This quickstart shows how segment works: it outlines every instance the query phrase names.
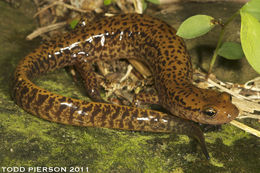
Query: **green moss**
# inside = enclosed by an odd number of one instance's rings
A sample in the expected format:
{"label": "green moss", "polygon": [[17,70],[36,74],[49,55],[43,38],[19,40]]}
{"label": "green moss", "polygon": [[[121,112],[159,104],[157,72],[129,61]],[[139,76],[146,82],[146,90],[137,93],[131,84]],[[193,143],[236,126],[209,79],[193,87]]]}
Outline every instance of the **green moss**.
{"label": "green moss", "polygon": [[207,138],[206,136],[206,141],[210,143],[215,143],[217,139],[222,141],[223,143],[224,144],[228,146],[232,146],[236,141],[245,138],[249,138],[250,135],[247,133],[229,124],[227,125],[222,125],[221,132],[213,132],[205,135],[208,136],[209,134],[211,135]]}
{"label": "green moss", "polygon": [[215,158],[212,158],[210,161],[211,164],[217,167],[224,167],[224,164],[219,160]]}

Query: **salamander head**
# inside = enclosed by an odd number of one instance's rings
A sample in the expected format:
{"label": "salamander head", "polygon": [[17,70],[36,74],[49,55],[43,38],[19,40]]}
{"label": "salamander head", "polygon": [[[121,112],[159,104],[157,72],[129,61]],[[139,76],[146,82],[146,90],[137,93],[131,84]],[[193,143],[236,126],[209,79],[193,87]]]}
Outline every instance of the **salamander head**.
{"label": "salamander head", "polygon": [[205,93],[201,101],[200,106],[200,110],[194,118],[193,120],[204,124],[221,124],[228,123],[234,119],[238,116],[239,112],[238,108],[233,104],[232,103],[232,99],[231,95],[225,92],[221,93],[216,91],[210,90],[205,90],[206,95]]}

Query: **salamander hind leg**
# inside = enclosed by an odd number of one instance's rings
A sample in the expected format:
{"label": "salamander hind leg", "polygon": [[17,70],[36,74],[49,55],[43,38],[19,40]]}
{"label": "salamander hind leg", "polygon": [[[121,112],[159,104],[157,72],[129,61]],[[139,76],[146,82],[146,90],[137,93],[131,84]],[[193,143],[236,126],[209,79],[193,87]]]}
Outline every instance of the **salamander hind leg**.
{"label": "salamander hind leg", "polygon": [[153,105],[151,104],[159,105],[159,100],[157,92],[155,89],[151,89],[147,91],[145,90],[143,90],[134,96],[132,103],[132,106],[136,107],[146,104],[148,104]]}
{"label": "salamander hind leg", "polygon": [[77,71],[78,71],[82,78],[84,83],[84,86],[88,96],[94,101],[97,102],[107,102],[103,100],[100,95],[100,80],[97,76],[92,67],[91,63],[84,63],[80,62],[75,65]]}

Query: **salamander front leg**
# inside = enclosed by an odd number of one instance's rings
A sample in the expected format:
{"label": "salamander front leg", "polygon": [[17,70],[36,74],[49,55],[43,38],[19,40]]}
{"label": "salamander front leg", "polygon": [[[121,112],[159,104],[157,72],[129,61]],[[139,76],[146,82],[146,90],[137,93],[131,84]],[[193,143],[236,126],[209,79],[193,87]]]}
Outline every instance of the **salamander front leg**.
{"label": "salamander front leg", "polygon": [[[198,124],[195,123],[189,120],[185,120],[175,116],[169,115],[172,118],[170,118],[172,121],[174,125],[173,124],[172,132],[186,135],[196,140],[200,146],[202,150],[203,153],[207,159],[210,159],[210,157],[206,147],[204,135]],[[179,128],[174,128],[174,127],[178,127]]]}

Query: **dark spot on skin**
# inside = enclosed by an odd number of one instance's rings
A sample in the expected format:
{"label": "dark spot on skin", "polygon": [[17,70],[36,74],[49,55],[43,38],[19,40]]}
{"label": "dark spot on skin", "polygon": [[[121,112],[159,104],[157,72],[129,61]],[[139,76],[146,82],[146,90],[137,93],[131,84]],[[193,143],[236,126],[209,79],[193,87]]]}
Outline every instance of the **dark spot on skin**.
{"label": "dark spot on skin", "polygon": [[178,65],[182,65],[182,62],[178,60],[177,63]]}
{"label": "dark spot on skin", "polygon": [[180,103],[185,106],[187,104],[182,100],[184,99],[180,99]]}
{"label": "dark spot on skin", "polygon": [[101,110],[99,106],[98,105],[94,105],[94,107],[91,113],[92,113],[91,116],[90,120],[92,124],[96,123],[94,122],[95,116],[97,116],[100,112]]}
{"label": "dark spot on skin", "polygon": [[[36,97],[36,95],[38,91],[38,89],[34,88],[30,90],[32,91],[29,92],[28,99],[28,103],[31,103]],[[29,106],[29,104],[27,105]],[[28,107],[28,108],[29,108],[30,107]]]}
{"label": "dark spot on skin", "polygon": [[123,120],[129,117],[129,115],[130,115],[128,110],[126,109],[122,110],[123,112],[122,117],[121,115],[122,120]]}
{"label": "dark spot on skin", "polygon": [[59,102],[65,102],[66,101],[66,97],[63,97],[57,100],[61,101]]}
{"label": "dark spot on skin", "polygon": [[54,106],[53,102],[54,104],[55,99],[51,97],[51,98],[48,99],[48,102],[47,102],[44,110],[47,112],[49,112],[49,110]]}
{"label": "dark spot on skin", "polygon": [[118,115],[119,117],[120,108],[116,109],[113,108],[112,110],[115,111],[111,116],[112,121],[113,120],[117,119]]}
{"label": "dark spot on skin", "polygon": [[38,94],[38,98],[36,104],[39,106],[41,106],[49,96],[47,95]]}
{"label": "dark spot on skin", "polygon": [[164,60],[161,62],[164,67],[166,65],[166,61]]}
{"label": "dark spot on skin", "polygon": [[64,47],[63,44],[58,44],[57,47],[62,48]]}
{"label": "dark spot on skin", "polygon": [[[172,66],[170,65],[174,64],[175,61],[174,60],[170,60],[168,63],[168,66]],[[173,66],[173,69],[176,69],[176,66]]]}
{"label": "dark spot on skin", "polygon": [[168,49],[167,51],[166,49],[164,53],[167,57],[169,54]]}

